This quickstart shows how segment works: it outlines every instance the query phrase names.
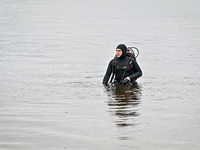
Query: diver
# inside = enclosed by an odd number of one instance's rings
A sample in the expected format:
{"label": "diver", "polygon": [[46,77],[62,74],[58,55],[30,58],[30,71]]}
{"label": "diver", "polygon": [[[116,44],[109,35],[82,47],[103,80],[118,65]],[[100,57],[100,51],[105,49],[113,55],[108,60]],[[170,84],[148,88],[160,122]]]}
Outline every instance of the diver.
{"label": "diver", "polygon": [[114,84],[123,84],[121,85],[128,84],[134,84],[137,78],[138,78],[142,76],[142,71],[140,67],[136,61],[136,59],[131,59],[131,57],[128,57],[127,54],[127,49],[126,45],[122,44],[119,44],[116,49],[116,54],[115,58],[110,61],[108,65],[107,70],[102,83],[105,85],[107,85],[110,78],[111,74],[113,74],[110,81],[111,83],[114,76]]}

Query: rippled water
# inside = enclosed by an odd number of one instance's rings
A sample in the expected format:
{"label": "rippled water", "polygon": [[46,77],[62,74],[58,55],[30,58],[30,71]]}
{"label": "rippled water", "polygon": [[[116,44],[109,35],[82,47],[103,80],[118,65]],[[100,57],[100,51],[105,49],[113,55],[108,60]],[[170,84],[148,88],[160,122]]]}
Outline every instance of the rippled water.
{"label": "rippled water", "polygon": [[[89,0],[83,1],[77,0],[73,1],[55,0],[28,1],[2,0],[0,4],[0,148],[5,150],[14,149],[39,149],[43,150],[48,149],[117,149],[149,149],[178,150],[199,149],[200,130],[200,104],[199,100],[200,82],[200,57],[199,53],[200,47],[200,2],[196,0],[155,1],[151,2],[146,0],[138,1],[134,0],[116,1],[95,1]],[[131,87],[125,86],[108,86],[104,87],[101,83],[109,61],[114,57],[116,45],[123,43],[129,46],[135,46],[141,51],[137,60],[143,71],[143,76],[137,80],[137,84]]]}

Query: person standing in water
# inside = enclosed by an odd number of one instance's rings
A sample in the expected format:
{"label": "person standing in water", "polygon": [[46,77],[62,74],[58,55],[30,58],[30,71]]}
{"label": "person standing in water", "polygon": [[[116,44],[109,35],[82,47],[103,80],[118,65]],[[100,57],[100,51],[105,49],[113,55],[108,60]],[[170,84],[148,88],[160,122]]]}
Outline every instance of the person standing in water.
{"label": "person standing in water", "polygon": [[115,78],[114,79],[114,83],[119,84],[124,84],[131,83],[133,84],[137,78],[141,77],[142,75],[142,71],[137,62],[136,61],[136,60],[131,59],[131,62],[130,59],[131,58],[126,55],[127,48],[126,45],[122,44],[119,44],[116,49],[116,58],[113,59],[109,62],[106,73],[103,79],[103,82],[101,82],[105,85],[107,84],[112,73],[114,73]]}

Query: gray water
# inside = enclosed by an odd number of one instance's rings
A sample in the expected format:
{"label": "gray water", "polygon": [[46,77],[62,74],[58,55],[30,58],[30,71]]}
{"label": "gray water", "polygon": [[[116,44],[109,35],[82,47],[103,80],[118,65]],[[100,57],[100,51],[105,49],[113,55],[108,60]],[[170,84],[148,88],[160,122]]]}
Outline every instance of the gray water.
{"label": "gray water", "polygon": [[[161,1],[133,0],[112,0],[108,1],[80,0],[69,1],[61,0],[0,0],[0,150],[56,150],[61,149],[74,150],[78,149],[91,150],[123,150],[199,150],[200,128],[200,51],[200,0],[165,0]],[[132,87],[104,87],[101,83],[108,64],[115,54],[115,47],[121,43],[139,48],[140,54],[137,60],[143,71],[143,76],[137,80],[137,84]]]}

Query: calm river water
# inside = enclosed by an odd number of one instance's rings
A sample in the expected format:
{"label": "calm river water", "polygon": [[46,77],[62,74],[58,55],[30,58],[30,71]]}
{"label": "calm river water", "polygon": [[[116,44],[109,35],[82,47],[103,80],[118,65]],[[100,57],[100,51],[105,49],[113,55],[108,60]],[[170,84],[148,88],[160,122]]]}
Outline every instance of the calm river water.
{"label": "calm river water", "polygon": [[[199,150],[200,128],[200,33],[200,0],[165,0],[161,1],[135,0],[104,0],[100,1],[90,0],[76,0],[72,1],[66,0],[0,0],[0,150],[58,150],[62,149],[73,150],[133,150]],[[137,84],[133,87],[115,86],[104,87],[101,83],[109,61],[114,57],[116,46],[121,43],[139,48],[140,54],[137,60],[143,71],[143,76],[137,80]]]}

